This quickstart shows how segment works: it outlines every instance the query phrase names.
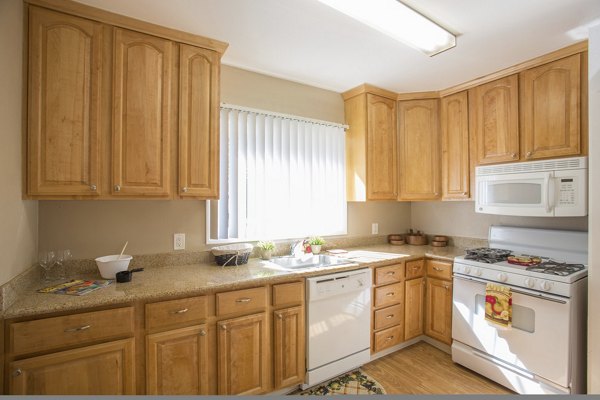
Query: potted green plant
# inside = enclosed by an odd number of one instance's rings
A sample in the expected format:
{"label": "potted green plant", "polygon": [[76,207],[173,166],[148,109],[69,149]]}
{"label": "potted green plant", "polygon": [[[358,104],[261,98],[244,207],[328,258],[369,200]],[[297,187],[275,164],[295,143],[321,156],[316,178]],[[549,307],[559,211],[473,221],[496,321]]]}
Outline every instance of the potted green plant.
{"label": "potted green plant", "polygon": [[274,242],[270,241],[260,241],[256,244],[259,249],[261,254],[261,258],[265,260],[267,260],[271,259],[273,251],[275,250],[275,246]]}
{"label": "potted green plant", "polygon": [[309,243],[313,254],[319,254],[321,250],[321,246],[325,244],[325,243],[324,239],[318,236],[314,236],[309,239]]}

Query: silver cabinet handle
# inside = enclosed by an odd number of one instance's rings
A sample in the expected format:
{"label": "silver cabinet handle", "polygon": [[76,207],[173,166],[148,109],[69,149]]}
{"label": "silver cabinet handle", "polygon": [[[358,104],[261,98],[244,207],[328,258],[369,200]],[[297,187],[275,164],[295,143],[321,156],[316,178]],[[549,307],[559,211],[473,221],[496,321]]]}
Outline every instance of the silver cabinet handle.
{"label": "silver cabinet handle", "polygon": [[389,341],[393,339],[395,337],[393,335],[388,337],[387,336],[386,341]]}
{"label": "silver cabinet handle", "polygon": [[205,330],[201,330],[200,332],[200,336],[206,336],[206,331]]}
{"label": "silver cabinet handle", "polygon": [[183,187],[182,190],[182,192],[187,193],[188,191],[188,187]]}
{"label": "silver cabinet handle", "polygon": [[80,327],[74,328],[65,329],[64,332],[68,333],[73,332],[77,332],[84,331],[91,328],[91,325],[85,325]]}
{"label": "silver cabinet handle", "polygon": [[245,297],[247,298],[242,298],[236,299],[236,302],[239,303],[247,303],[251,301],[251,298],[249,298]]}
{"label": "silver cabinet handle", "polygon": [[114,186],[114,190],[115,192],[119,192],[121,189],[120,184],[119,186],[118,184]]}
{"label": "silver cabinet handle", "polygon": [[419,269],[421,266],[417,265],[418,266],[413,266],[412,269],[415,270]]}
{"label": "silver cabinet handle", "polygon": [[95,184],[91,184],[90,186],[90,190],[95,191],[97,190],[97,186]]}
{"label": "silver cabinet handle", "polygon": [[436,271],[444,271],[444,269],[442,268],[436,267],[434,267],[432,268]]}
{"label": "silver cabinet handle", "polygon": [[444,290],[448,290],[449,288],[449,286],[448,285],[444,285],[442,286],[446,289]]}
{"label": "silver cabinet handle", "polygon": [[389,297],[396,295],[395,294],[395,292],[389,292],[385,295]]}
{"label": "silver cabinet handle", "polygon": [[395,271],[391,271],[387,272],[387,275],[394,275],[395,273]]}
{"label": "silver cabinet handle", "polygon": [[468,195],[467,194],[466,190],[465,192],[462,192],[463,197],[464,196]]}
{"label": "silver cabinet handle", "polygon": [[173,312],[173,314],[183,314],[187,312],[188,312],[188,308],[183,308],[185,309],[181,309]]}
{"label": "silver cabinet handle", "polygon": [[513,159],[517,158],[517,154],[516,153],[512,153],[511,156]]}
{"label": "silver cabinet handle", "polygon": [[534,154],[532,153],[534,152],[530,151],[528,153],[527,151],[526,157],[529,158]]}
{"label": "silver cabinet handle", "polygon": [[221,325],[221,329],[223,330],[227,330],[227,325]]}
{"label": "silver cabinet handle", "polygon": [[279,313],[276,313],[277,318],[279,319],[283,319],[283,315]]}
{"label": "silver cabinet handle", "polygon": [[389,319],[390,319],[394,317],[394,315],[392,314],[390,315],[388,315],[384,318]]}
{"label": "silver cabinet handle", "polygon": [[14,371],[13,371],[12,375],[13,377],[17,377],[21,375],[22,375],[22,370],[19,368]]}

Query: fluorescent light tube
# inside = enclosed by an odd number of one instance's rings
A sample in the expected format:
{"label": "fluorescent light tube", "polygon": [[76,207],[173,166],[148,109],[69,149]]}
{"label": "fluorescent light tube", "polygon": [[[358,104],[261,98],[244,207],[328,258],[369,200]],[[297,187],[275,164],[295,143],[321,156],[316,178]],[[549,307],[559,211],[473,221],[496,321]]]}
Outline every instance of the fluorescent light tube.
{"label": "fluorescent light tube", "polygon": [[430,56],[434,55],[456,46],[456,37],[449,32],[397,0],[318,0],[321,2],[371,27],[393,38],[419,50]]}

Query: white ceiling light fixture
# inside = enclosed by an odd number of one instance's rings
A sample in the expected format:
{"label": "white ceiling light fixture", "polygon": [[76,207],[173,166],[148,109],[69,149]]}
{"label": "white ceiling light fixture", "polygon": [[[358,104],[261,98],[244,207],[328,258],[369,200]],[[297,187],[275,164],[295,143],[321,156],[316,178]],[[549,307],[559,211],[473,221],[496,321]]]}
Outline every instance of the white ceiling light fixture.
{"label": "white ceiling light fixture", "polygon": [[318,0],[321,2],[383,33],[423,52],[429,56],[433,56],[456,46],[456,36],[446,30],[397,0]]}

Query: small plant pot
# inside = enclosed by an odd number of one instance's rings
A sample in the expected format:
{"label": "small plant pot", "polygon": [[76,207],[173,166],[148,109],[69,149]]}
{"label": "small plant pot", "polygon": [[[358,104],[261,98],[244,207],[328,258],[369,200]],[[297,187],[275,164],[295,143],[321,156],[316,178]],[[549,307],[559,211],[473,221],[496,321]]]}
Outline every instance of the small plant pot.
{"label": "small plant pot", "polygon": [[272,250],[261,250],[261,258],[264,260],[270,260],[272,257]]}
{"label": "small plant pot", "polygon": [[321,251],[321,246],[323,245],[311,245],[311,249],[313,254],[319,254]]}

